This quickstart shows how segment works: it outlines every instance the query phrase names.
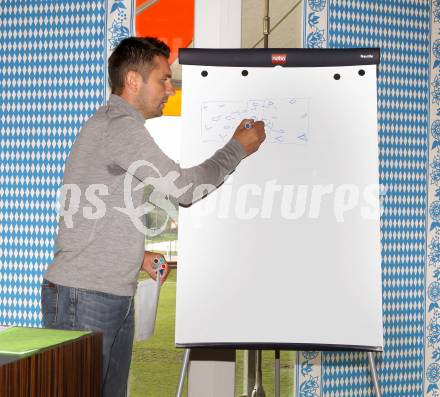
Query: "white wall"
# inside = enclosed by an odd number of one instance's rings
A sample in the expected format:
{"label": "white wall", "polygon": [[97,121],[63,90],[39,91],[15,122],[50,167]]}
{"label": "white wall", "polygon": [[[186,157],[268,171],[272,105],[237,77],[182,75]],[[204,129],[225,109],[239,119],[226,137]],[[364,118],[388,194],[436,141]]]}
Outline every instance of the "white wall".
{"label": "white wall", "polygon": [[241,0],[195,0],[194,42],[194,47],[203,48],[240,48],[241,44]]}

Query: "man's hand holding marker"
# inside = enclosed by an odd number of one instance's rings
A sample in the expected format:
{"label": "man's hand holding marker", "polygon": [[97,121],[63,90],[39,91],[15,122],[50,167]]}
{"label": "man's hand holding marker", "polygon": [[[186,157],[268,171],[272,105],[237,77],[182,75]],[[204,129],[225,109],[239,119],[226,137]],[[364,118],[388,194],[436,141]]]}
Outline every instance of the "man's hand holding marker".
{"label": "man's hand holding marker", "polygon": [[261,144],[266,138],[265,130],[263,121],[255,121],[252,119],[244,119],[237,128],[233,136],[233,138],[240,142],[248,156],[256,151],[257,151]]}
{"label": "man's hand holding marker", "polygon": [[145,271],[149,274],[152,279],[156,280],[158,271],[159,272],[161,284],[164,283],[169,273],[169,267],[167,262],[161,254],[149,251],[144,251],[144,258],[143,263],[141,269]]}

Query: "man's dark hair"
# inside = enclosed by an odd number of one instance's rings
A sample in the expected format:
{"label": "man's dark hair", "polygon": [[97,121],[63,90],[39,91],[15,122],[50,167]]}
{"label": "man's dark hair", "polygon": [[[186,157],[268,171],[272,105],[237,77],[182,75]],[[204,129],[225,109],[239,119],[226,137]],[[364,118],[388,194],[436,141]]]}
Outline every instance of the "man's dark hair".
{"label": "man's dark hair", "polygon": [[109,83],[113,94],[121,95],[123,89],[125,77],[128,71],[132,70],[141,73],[144,79],[147,78],[148,73],[154,66],[154,56],[163,56],[168,59],[170,54],[170,49],[165,43],[158,39],[153,37],[130,37],[121,41],[110,56],[108,62]]}

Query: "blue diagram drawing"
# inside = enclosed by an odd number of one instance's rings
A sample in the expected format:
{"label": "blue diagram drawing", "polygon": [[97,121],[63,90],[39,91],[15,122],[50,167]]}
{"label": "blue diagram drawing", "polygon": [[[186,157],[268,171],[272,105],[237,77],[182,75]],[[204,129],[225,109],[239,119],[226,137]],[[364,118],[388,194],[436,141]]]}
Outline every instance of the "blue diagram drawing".
{"label": "blue diagram drawing", "polygon": [[201,133],[203,142],[226,142],[231,138],[236,128],[241,121],[246,118],[264,121],[267,136],[266,143],[281,144],[307,144],[310,138],[309,125],[310,114],[309,109],[309,98],[295,98],[262,99],[258,99],[243,101],[211,101],[203,102],[201,106]]}

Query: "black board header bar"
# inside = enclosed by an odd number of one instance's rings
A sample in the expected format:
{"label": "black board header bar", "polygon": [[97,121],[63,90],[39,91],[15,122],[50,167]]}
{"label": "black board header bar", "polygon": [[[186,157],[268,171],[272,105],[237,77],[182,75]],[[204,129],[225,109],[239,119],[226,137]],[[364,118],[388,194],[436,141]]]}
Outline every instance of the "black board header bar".
{"label": "black board header bar", "polygon": [[176,348],[209,348],[232,349],[265,350],[279,350],[302,351],[355,351],[359,352],[363,351],[370,352],[382,352],[383,348],[379,346],[344,345],[317,344],[297,343],[241,343],[243,342],[235,343],[207,343],[200,343],[176,344]]}
{"label": "black board header bar", "polygon": [[247,67],[273,67],[279,65],[286,67],[316,67],[370,65],[378,65],[380,61],[380,48],[374,48],[326,49],[291,49],[276,48],[262,49],[213,49],[181,48],[179,51],[179,63],[185,65]]}

